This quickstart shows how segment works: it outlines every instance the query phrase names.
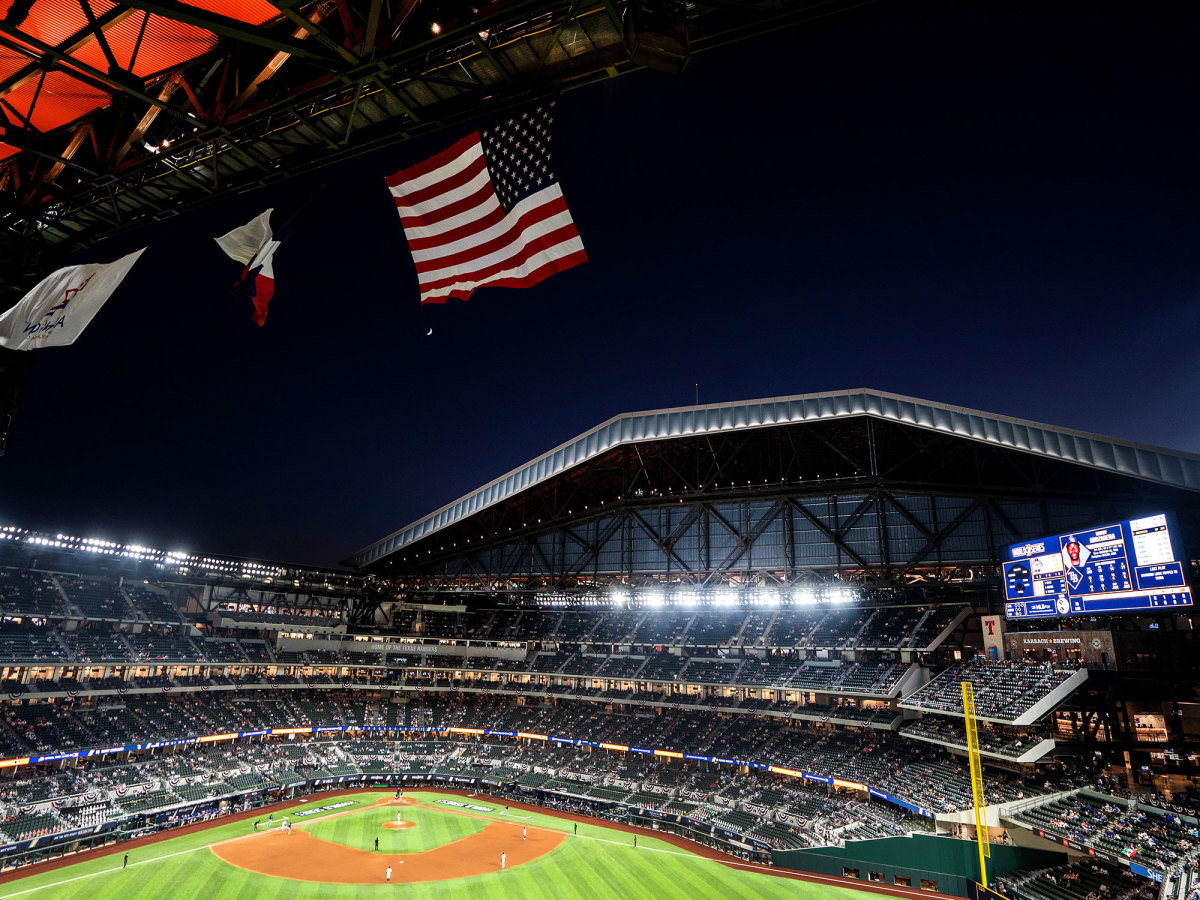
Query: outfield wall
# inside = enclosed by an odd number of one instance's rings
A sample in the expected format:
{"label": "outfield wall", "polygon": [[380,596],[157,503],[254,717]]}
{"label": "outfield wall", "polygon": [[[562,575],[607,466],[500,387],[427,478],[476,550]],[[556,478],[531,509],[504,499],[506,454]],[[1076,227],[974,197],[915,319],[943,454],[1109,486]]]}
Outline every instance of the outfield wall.
{"label": "outfield wall", "polygon": [[[844,847],[772,851],[772,862],[778,866],[840,877],[857,877],[864,882],[896,886],[896,877],[908,878],[913,888],[922,888],[922,882],[934,882],[938,892],[967,897],[978,876],[978,853],[976,842],[929,835],[906,836],[862,841],[847,841]],[[988,880],[1017,870],[1043,868],[1064,864],[1064,854],[1003,845],[991,845],[988,866]],[[858,871],[858,876],[848,876],[846,871]]]}

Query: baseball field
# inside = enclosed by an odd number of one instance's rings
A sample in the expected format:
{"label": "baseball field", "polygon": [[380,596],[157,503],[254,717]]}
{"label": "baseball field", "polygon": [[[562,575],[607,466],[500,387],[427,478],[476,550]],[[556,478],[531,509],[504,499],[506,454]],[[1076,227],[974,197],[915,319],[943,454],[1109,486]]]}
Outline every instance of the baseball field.
{"label": "baseball field", "polygon": [[589,820],[577,821],[529,808],[506,808],[502,801],[429,791],[408,792],[400,804],[387,792],[373,791],[326,797],[261,816],[228,822],[141,846],[115,845],[113,852],[53,869],[30,869],[31,874],[0,884],[0,897],[49,898],[211,900],[226,898],[341,900],[390,897],[547,900],[633,898],[693,900],[710,897],[867,900],[868,894],[847,888],[787,879],[758,867],[728,865],[647,834],[633,834]]}

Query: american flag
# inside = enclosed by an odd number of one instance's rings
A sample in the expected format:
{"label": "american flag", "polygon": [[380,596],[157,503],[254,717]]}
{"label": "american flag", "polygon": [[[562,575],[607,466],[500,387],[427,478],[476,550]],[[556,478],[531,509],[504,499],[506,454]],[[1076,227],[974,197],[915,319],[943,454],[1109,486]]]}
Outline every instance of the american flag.
{"label": "american flag", "polygon": [[529,287],[557,272],[586,261],[587,256],[551,166],[550,139],[554,102],[548,101],[531,110],[512,114],[492,127],[473,133],[434,157],[387,178],[417,268],[421,303],[442,303],[451,298],[467,299],[475,289],[484,286]]}

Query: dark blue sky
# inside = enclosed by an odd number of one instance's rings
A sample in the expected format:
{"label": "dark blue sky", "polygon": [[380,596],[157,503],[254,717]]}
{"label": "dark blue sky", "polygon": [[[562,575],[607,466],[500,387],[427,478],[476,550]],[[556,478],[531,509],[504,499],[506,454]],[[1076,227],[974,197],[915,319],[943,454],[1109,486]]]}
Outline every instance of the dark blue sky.
{"label": "dark blue sky", "polygon": [[[696,57],[681,77],[646,72],[567,93],[560,102],[555,165],[591,261],[527,291],[483,290],[465,304],[420,308],[412,263],[382,178],[446,146],[466,128],[407,144],[103,243],[86,259],[107,260],[149,243],[147,255],[73,348],[40,352],[7,456],[0,458],[0,523],[198,551],[320,564],[334,562],[617,413],[691,403],[695,381],[705,403],[866,386],[1200,453],[1200,253],[1200,153],[1191,22],[1183,4],[1115,8],[886,1]],[[266,328],[255,328],[227,296],[236,269],[211,240],[267,207],[292,205],[324,182],[302,226],[276,257],[277,289]]]}

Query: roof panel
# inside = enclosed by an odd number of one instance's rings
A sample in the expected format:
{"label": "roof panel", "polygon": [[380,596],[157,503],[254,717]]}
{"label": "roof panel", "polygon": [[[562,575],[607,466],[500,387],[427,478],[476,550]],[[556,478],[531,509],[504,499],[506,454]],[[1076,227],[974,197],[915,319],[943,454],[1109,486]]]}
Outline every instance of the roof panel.
{"label": "roof panel", "polygon": [[28,56],[6,48],[0,48],[0,80],[8,78],[27,65],[31,61]]}
{"label": "roof panel", "polygon": [[107,92],[83,83],[60,70],[47,72],[43,83],[40,79],[29,79],[6,96],[6,101],[29,118],[33,127],[41,131],[49,131],[66,124],[109,102],[109,96]]}
{"label": "roof panel", "polygon": [[868,415],[929,430],[957,434],[963,438],[997,446],[1012,447],[1036,454],[1190,490],[1200,491],[1200,456],[978,411],[869,390],[860,390],[633,413],[616,417],[355,554],[352,561],[361,567],[442,527],[623,444],[724,430],[736,427],[766,427],[818,419],[832,419]]}
{"label": "roof panel", "polygon": [[254,25],[260,25],[280,15],[279,9],[262,0],[181,0],[188,5],[246,23]]}
{"label": "roof panel", "polygon": [[[146,19],[141,12],[128,12],[119,16],[104,29],[105,38],[119,64],[131,67],[136,75],[145,78],[177,66],[209,51],[217,42],[216,36],[201,28],[155,16]],[[79,81],[60,69],[48,71],[44,84],[36,75],[17,84],[5,95],[6,101],[30,120],[35,129],[46,131],[68,124],[112,103],[110,93]],[[101,71],[109,69],[108,59],[97,40],[91,35],[73,45],[64,46],[68,40],[88,27],[88,19],[78,0],[37,0],[19,25],[22,32],[43,43],[69,51],[72,58]],[[30,58],[7,50],[0,53],[0,79],[8,78],[29,64]],[[105,0],[87,0],[94,16],[100,17],[114,9],[116,5]],[[236,0],[235,6],[259,7],[262,0]],[[0,0],[0,14],[7,14],[12,0]],[[132,54],[141,36],[136,59]]]}
{"label": "roof panel", "polygon": [[[139,12],[124,19],[104,33],[117,60],[126,66],[133,60],[132,72],[143,79],[165,71],[206,53],[216,46],[217,38],[213,33],[199,27],[154,16],[146,20],[144,14]],[[76,52],[75,56],[97,68],[107,69],[107,62],[98,44],[93,40]],[[139,47],[137,43],[144,22],[146,26]],[[134,58],[135,45],[138,52]]]}
{"label": "roof panel", "polygon": [[[78,0],[37,0],[19,25],[21,31],[47,44],[55,46],[86,27],[88,23],[87,17]],[[101,0],[90,0],[89,5],[94,15],[98,17],[112,9],[115,4]],[[12,4],[9,0],[0,0],[0,14],[6,17]]]}

